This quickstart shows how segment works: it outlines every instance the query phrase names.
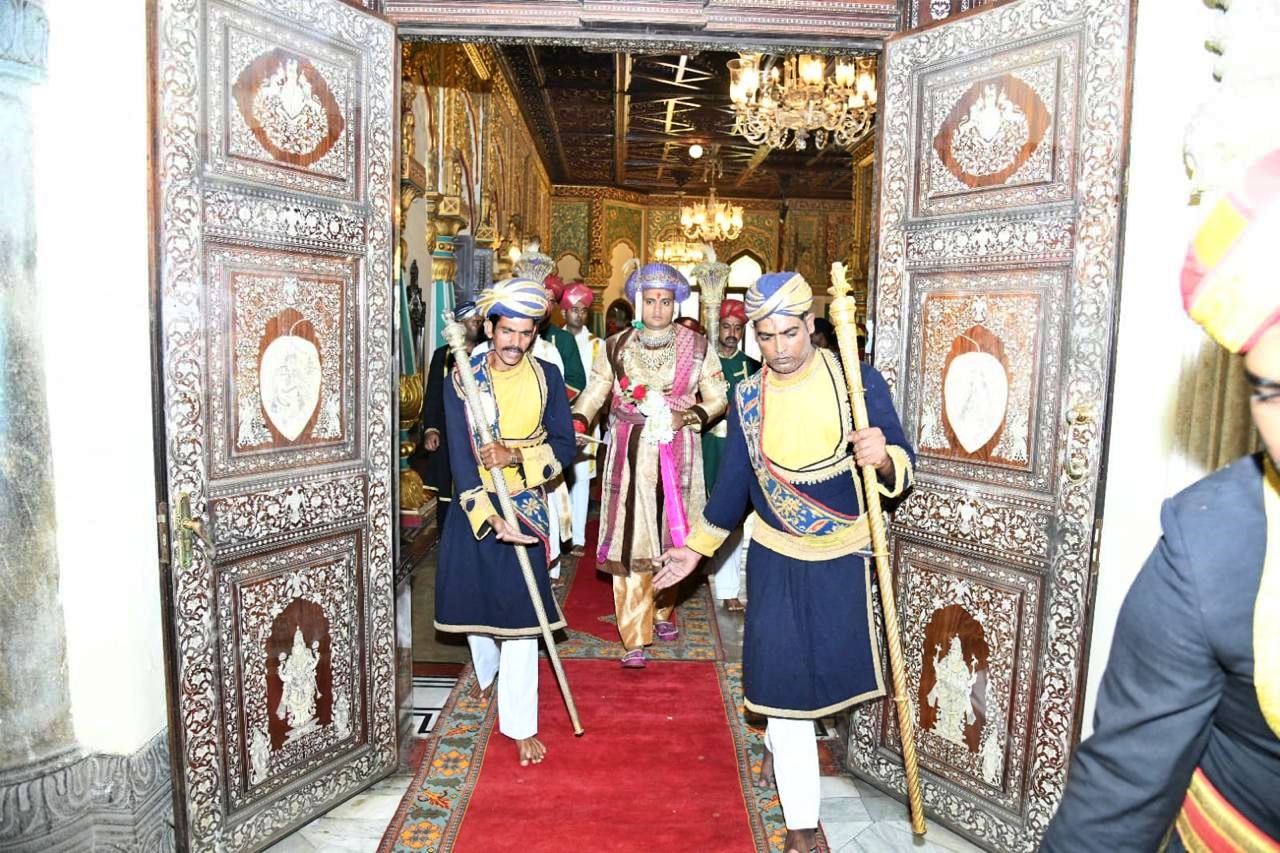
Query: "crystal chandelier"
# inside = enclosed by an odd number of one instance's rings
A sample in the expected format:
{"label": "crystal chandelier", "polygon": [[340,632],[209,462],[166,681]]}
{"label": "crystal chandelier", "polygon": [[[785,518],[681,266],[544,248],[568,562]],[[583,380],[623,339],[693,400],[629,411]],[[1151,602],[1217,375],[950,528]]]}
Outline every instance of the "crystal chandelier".
{"label": "crystal chandelier", "polygon": [[704,244],[682,239],[675,240],[659,240],[651,253],[651,260],[655,262],[662,262],[678,268],[694,265],[703,259],[706,248]]}
{"label": "crystal chandelier", "polygon": [[743,223],[743,209],[741,205],[735,205],[718,200],[714,183],[711,183],[707,199],[681,205],[680,218],[680,226],[686,238],[693,241],[708,242],[734,240],[741,234]]}
{"label": "crystal chandelier", "polygon": [[780,64],[772,58],[762,64],[763,54],[741,53],[738,59],[728,61],[730,76],[730,96],[735,112],[734,131],[754,144],[783,149],[793,144],[796,150],[805,150],[811,135],[816,148],[822,149],[832,137],[843,148],[856,141],[870,125],[876,111],[875,63],[872,57],[835,57],[833,72],[828,76],[828,58],[813,54],[784,57]]}

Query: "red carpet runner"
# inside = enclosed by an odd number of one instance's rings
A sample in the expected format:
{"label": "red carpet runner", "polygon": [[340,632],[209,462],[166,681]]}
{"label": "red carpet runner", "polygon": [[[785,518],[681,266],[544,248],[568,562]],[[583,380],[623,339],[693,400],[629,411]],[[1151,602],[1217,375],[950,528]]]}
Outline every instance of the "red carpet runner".
{"label": "red carpet runner", "polygon": [[656,662],[644,673],[622,672],[614,660],[571,660],[564,663],[587,734],[575,739],[548,663],[541,664],[540,731],[549,753],[542,766],[520,768],[514,743],[494,731],[484,758],[479,782],[452,850],[456,853],[561,853],[581,850],[596,853],[629,853],[644,850],[695,850],[710,853],[740,853],[756,849],[737,771],[737,752],[726,717],[715,665],[701,662]]}
{"label": "red carpet runner", "polygon": [[[379,848],[379,853],[647,853],[666,850],[694,850],[704,853],[742,853],[780,850],[785,830],[775,791],[754,789],[750,779],[762,756],[761,730],[747,726],[741,711],[741,664],[723,662],[710,592],[702,581],[680,606],[681,637],[674,643],[656,643],[646,670],[622,671],[616,659],[621,650],[611,618],[613,609],[610,577],[594,572],[595,521],[588,526],[588,552],[568,580],[568,599],[563,608],[570,626],[569,637],[558,645],[586,734],[575,739],[549,663],[541,661],[539,735],[549,749],[544,764],[520,768],[515,744],[496,730],[496,702],[482,703],[467,696],[475,679],[468,665],[428,741],[425,756]],[[830,850],[819,833],[819,851]]]}
{"label": "red carpet runner", "polygon": [[588,633],[602,640],[618,642],[618,632],[611,618],[614,612],[612,576],[596,569],[595,556],[599,522],[593,518],[587,523],[584,555],[579,560],[563,610],[568,624],[575,631]]}

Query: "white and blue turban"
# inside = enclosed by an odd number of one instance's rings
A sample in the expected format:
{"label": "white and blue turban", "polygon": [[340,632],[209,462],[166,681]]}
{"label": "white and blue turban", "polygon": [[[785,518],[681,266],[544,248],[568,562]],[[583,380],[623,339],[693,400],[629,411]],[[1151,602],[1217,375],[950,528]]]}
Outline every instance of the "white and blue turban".
{"label": "white and blue turban", "polygon": [[456,320],[461,321],[467,319],[476,315],[478,310],[476,302],[472,300],[467,300],[460,303],[455,307],[453,312]]}
{"label": "white and blue turban", "polygon": [[686,277],[675,267],[664,263],[650,263],[638,269],[628,277],[625,286],[625,293],[628,300],[635,304],[640,293],[646,290],[659,289],[671,291],[676,302],[682,302],[687,299],[690,293],[690,285]]}
{"label": "white and blue turban", "polygon": [[548,311],[549,303],[547,292],[540,283],[524,278],[510,278],[496,283],[479,293],[477,300],[477,307],[480,314],[486,318],[496,315],[519,319],[529,319],[540,322]]}
{"label": "white and blue turban", "polygon": [[798,272],[784,271],[762,275],[746,292],[745,306],[748,319],[755,322],[775,314],[800,317],[811,309],[813,300],[812,288]]}

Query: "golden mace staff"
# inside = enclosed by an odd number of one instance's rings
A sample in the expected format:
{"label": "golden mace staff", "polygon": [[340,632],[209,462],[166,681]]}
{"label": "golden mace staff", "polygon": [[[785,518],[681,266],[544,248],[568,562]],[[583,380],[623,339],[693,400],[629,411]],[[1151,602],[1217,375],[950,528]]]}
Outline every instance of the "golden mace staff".
{"label": "golden mace staff", "polygon": [[[913,708],[907,695],[900,632],[887,547],[885,523],[878,488],[878,475],[874,465],[862,465],[861,469],[868,521],[880,592],[897,716],[903,756],[912,827],[914,834],[924,835],[926,831],[913,725]],[[844,263],[836,262],[831,267],[832,286],[829,290],[833,297],[830,311],[846,376],[855,430],[862,430],[869,426],[856,339],[856,299],[851,296]]]}
{"label": "golden mace staff", "polygon": [[[552,666],[576,736],[584,734],[568,682],[556,649],[555,643],[525,545],[513,543],[519,564]],[[480,400],[480,391],[470,366],[470,356],[465,347],[465,327],[456,321],[452,312],[446,312],[444,316],[446,322],[442,335],[450,348],[462,380],[467,408],[472,421],[478,429],[482,446],[494,440]],[[505,523],[514,531],[519,531],[520,527],[502,469],[496,466],[490,470],[491,478]]]}

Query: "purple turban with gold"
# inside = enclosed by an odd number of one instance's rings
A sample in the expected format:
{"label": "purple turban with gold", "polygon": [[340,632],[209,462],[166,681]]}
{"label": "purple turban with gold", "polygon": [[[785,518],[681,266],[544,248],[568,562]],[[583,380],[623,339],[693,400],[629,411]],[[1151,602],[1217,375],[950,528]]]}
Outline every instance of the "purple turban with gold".
{"label": "purple turban with gold", "polygon": [[634,305],[642,291],[654,289],[660,289],[672,292],[676,302],[683,302],[690,295],[690,285],[686,277],[675,267],[664,263],[651,263],[641,267],[628,277],[625,287],[625,295]]}
{"label": "purple turban with gold", "polygon": [[753,323],[774,314],[799,317],[812,309],[813,295],[810,286],[798,272],[782,271],[761,276],[748,290],[745,300],[746,315]]}

